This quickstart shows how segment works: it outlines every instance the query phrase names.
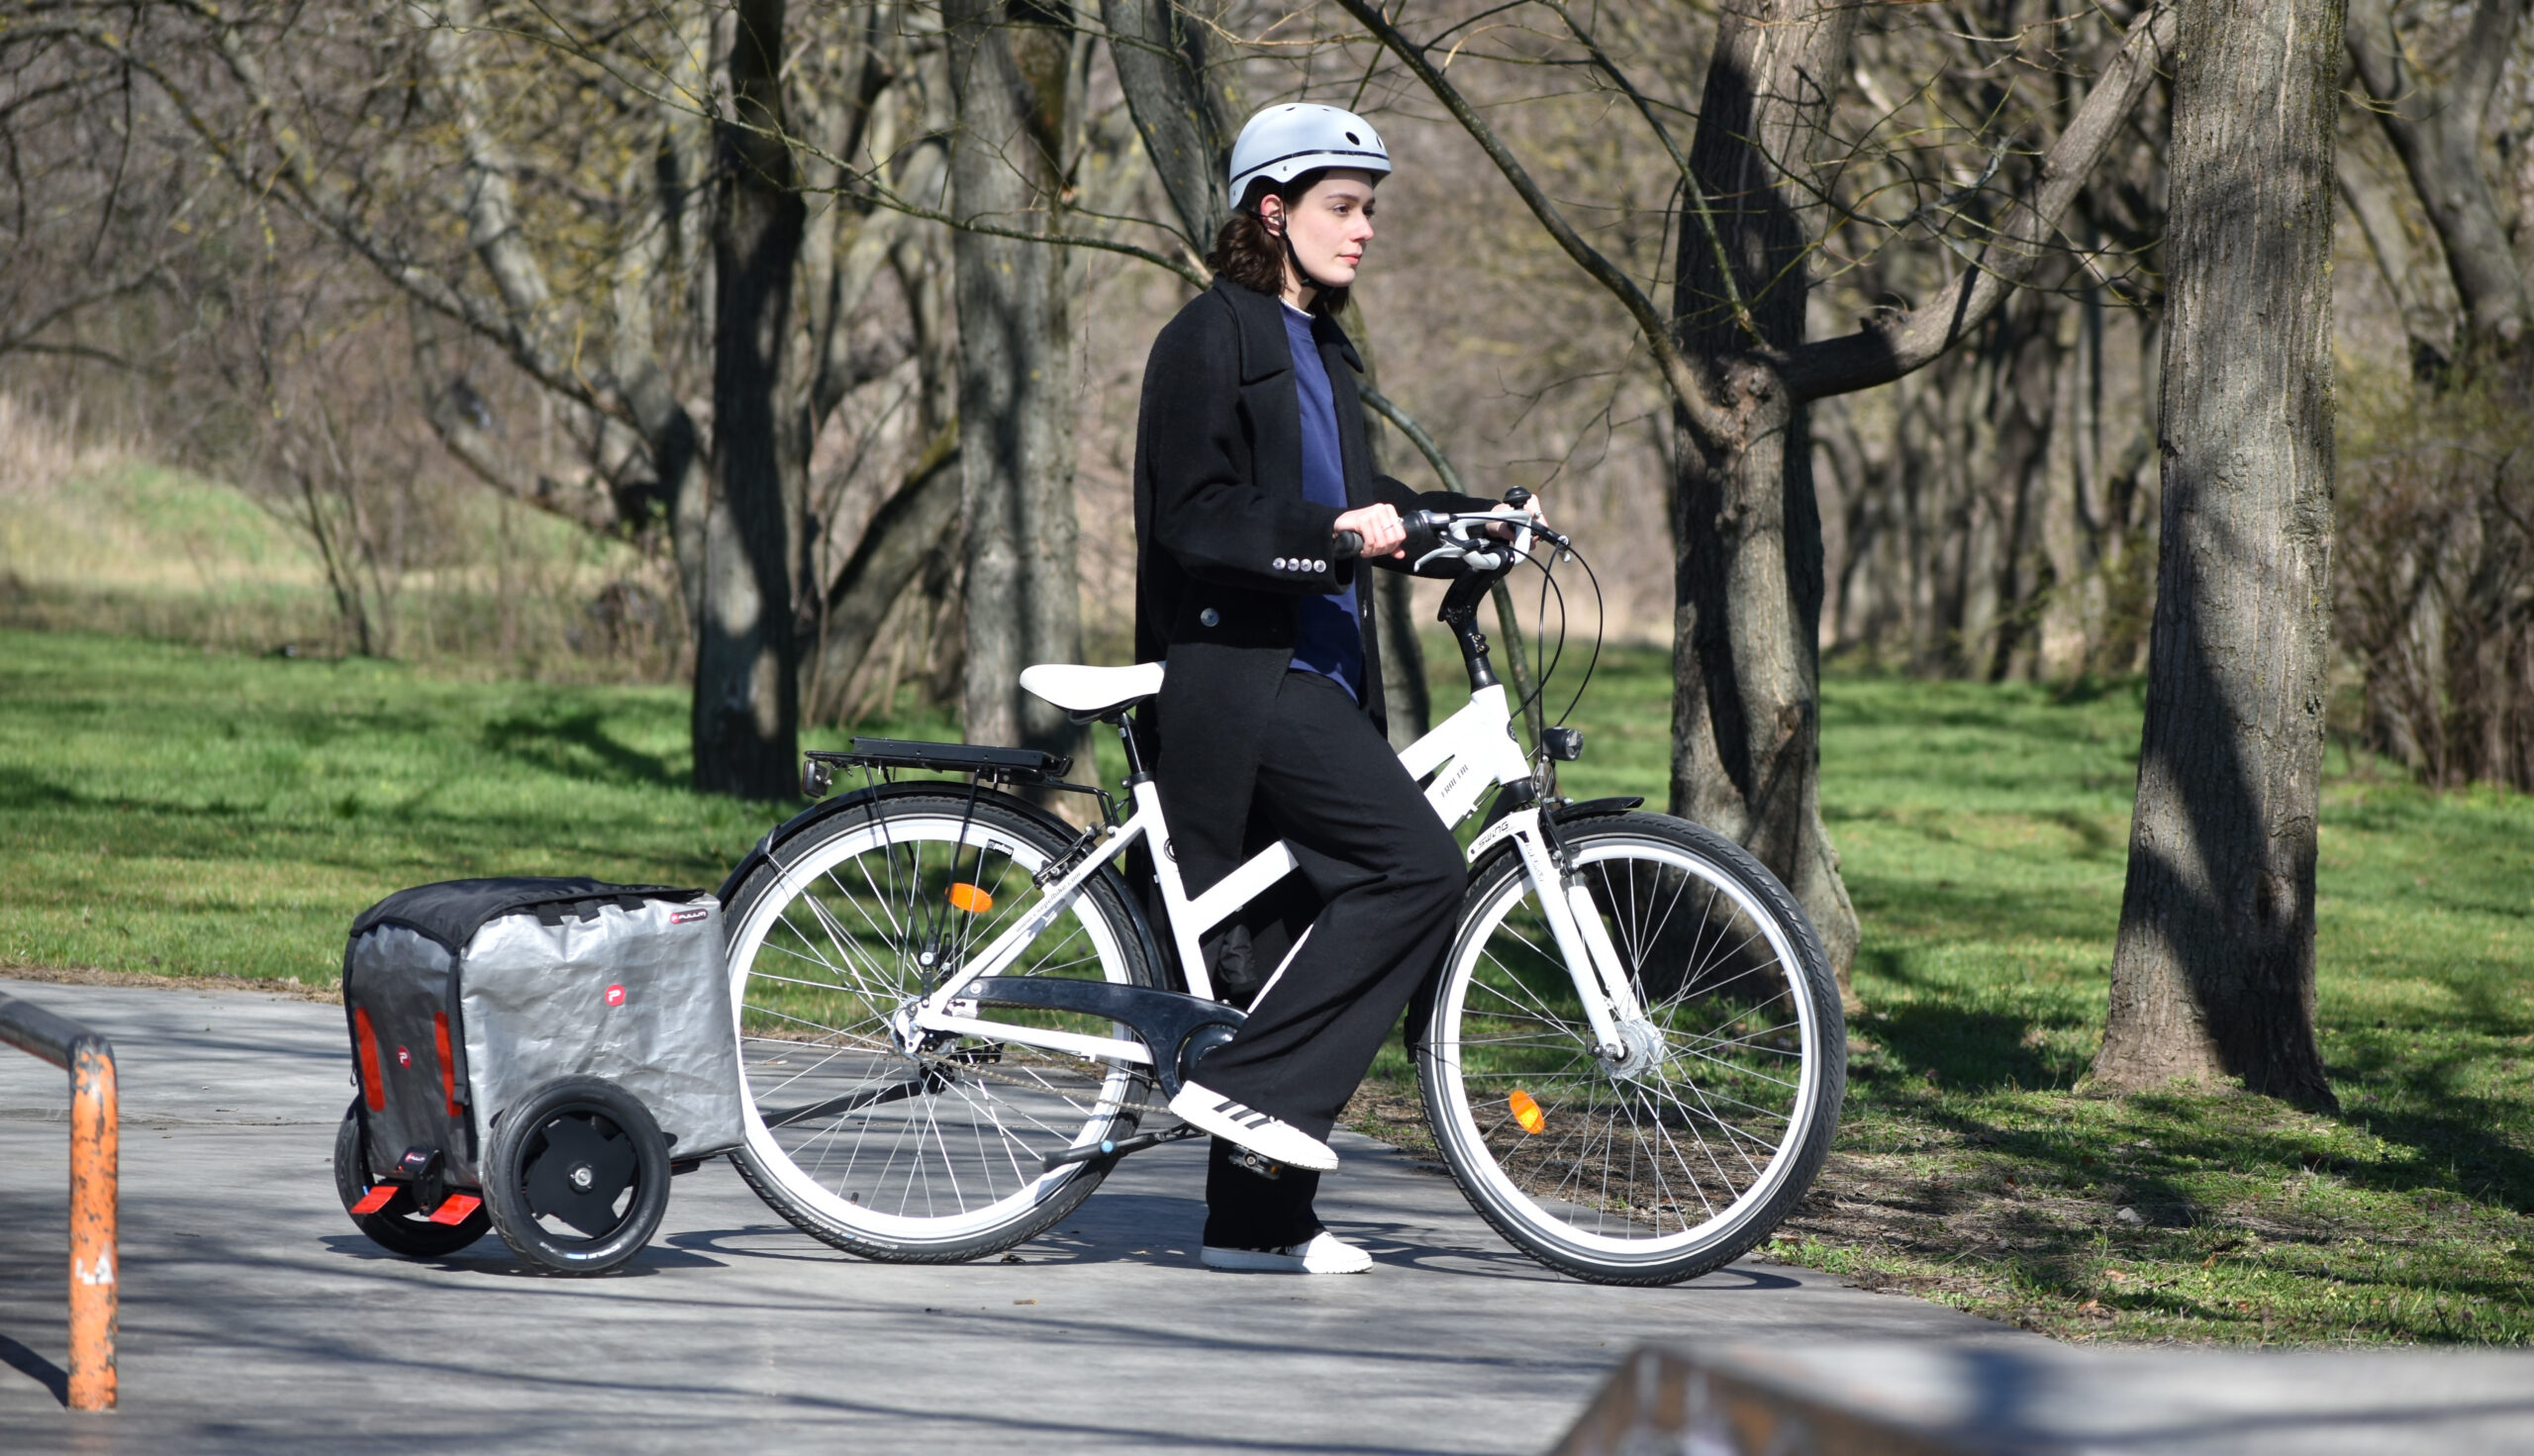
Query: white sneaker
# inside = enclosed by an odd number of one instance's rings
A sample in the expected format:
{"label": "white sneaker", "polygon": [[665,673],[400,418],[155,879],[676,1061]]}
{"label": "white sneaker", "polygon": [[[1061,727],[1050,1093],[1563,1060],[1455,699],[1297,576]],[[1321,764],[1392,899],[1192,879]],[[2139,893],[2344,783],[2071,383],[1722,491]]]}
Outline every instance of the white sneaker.
{"label": "white sneaker", "polygon": [[1169,1111],[1189,1124],[1235,1143],[1273,1162],[1311,1171],[1330,1171],[1338,1166],[1338,1157],[1324,1142],[1282,1120],[1189,1081],[1170,1102]]}
{"label": "white sneaker", "polygon": [[1205,1267],[1233,1271],[1314,1274],[1359,1274],[1368,1271],[1375,1262],[1367,1252],[1323,1230],[1308,1241],[1279,1249],[1253,1250],[1205,1246],[1200,1255]]}

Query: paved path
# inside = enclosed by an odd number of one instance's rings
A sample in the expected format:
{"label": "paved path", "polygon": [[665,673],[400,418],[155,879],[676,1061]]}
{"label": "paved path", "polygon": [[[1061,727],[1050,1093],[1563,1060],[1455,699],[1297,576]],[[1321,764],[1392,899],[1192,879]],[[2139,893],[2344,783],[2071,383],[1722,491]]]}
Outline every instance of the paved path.
{"label": "paved path", "polygon": [[1445,1180],[1363,1138],[1340,1138],[1347,1163],[1322,1193],[1322,1215],[1381,1260],[1365,1278],[1310,1279],[1210,1274],[1196,1263],[1203,1156],[1189,1144],[1130,1158],[1071,1219],[1009,1262],[925,1268],[858,1262],[789,1228],[721,1161],[676,1181],[661,1234],[623,1276],[587,1282],[526,1277],[495,1237],[442,1264],[387,1256],[351,1228],[331,1186],[331,1135],[351,1092],[341,1013],[331,1007],[247,993],[0,984],[104,1032],[118,1045],[123,1105],[121,1411],[74,1416],[56,1404],[64,1336],[64,1077],[56,1070],[0,1046],[0,1451],[341,1452],[360,1448],[510,1451],[1067,1451],[1545,1452],[1623,1353],[1644,1341],[1889,1339],[1968,1345],[2029,1343],[2033,1337],[1911,1299],[1864,1294],[1812,1272],[1750,1263],[1665,1291],[1600,1288],[1558,1279],[1501,1244]]}

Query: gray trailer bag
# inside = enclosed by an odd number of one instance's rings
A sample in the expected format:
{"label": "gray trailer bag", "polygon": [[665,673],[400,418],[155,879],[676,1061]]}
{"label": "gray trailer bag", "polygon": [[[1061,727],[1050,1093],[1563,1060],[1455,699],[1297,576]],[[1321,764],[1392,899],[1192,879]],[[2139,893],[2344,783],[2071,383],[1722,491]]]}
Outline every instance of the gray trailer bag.
{"label": "gray trailer bag", "polygon": [[615,885],[588,879],[504,878],[448,882],[402,891],[364,912],[353,924],[342,973],[346,1011],[360,1082],[369,1172],[385,1179],[410,1149],[438,1149],[451,1185],[479,1187],[480,1145],[503,1111],[545,1082],[574,1074],[601,1077],[631,1093],[655,1116],[678,1163],[731,1149],[743,1138],[736,1043],[718,900],[700,890]]}

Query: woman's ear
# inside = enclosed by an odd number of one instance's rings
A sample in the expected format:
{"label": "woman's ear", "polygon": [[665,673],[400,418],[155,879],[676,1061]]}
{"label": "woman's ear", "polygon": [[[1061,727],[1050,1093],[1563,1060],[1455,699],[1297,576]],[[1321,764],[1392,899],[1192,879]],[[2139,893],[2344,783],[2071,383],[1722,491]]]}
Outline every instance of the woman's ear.
{"label": "woman's ear", "polygon": [[1270,237],[1282,237],[1284,225],[1282,198],[1271,192],[1260,197],[1258,201],[1258,216]]}

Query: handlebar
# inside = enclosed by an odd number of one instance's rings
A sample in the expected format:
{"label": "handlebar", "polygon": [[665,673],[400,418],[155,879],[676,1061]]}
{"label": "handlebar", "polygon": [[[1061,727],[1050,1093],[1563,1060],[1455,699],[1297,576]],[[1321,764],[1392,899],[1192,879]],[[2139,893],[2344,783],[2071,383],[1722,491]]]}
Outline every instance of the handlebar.
{"label": "handlebar", "polygon": [[[1527,518],[1511,518],[1496,513],[1453,513],[1420,510],[1402,516],[1406,536],[1403,549],[1413,563],[1412,570],[1423,575],[1428,565],[1461,566],[1478,571],[1496,571],[1528,554],[1531,537],[1542,538],[1563,549],[1568,538]],[[1343,561],[1360,558],[1363,537],[1353,531],[1338,531],[1332,536],[1331,559]],[[1511,521],[1518,526],[1510,552],[1498,548],[1507,542],[1487,534],[1485,529]],[[1528,499],[1528,492],[1509,492],[1509,504],[1518,506]]]}

